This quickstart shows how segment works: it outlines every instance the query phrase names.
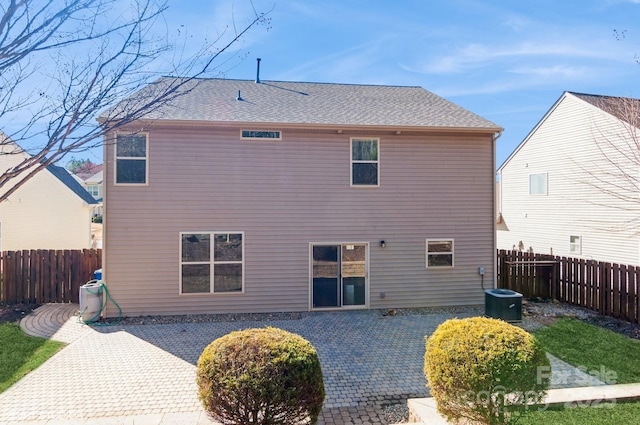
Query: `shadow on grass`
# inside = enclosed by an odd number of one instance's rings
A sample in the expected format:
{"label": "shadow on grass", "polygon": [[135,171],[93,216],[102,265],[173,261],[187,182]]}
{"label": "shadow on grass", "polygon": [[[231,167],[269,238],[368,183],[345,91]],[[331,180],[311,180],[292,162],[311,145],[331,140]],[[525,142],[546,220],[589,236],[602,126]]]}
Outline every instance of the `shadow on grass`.
{"label": "shadow on grass", "polygon": [[9,323],[0,324],[0,356],[0,394],[27,374],[42,364],[60,349],[64,343],[26,335],[17,324]]}

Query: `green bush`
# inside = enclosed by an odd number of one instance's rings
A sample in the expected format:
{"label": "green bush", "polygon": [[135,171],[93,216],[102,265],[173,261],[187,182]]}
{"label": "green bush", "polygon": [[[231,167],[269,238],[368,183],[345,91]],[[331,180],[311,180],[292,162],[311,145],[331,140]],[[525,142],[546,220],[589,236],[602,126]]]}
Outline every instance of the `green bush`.
{"label": "green bush", "polygon": [[437,403],[438,411],[454,422],[464,418],[487,424],[502,424],[515,420],[533,404],[542,403],[549,385],[549,362],[543,349],[534,336],[517,327],[501,320],[478,317],[464,319],[451,319],[441,324],[432,335],[427,337],[424,370],[430,390]]}
{"label": "green bush", "polygon": [[321,366],[315,349],[308,341],[299,336],[280,329],[268,327],[263,329],[250,329],[232,332],[214,341],[204,349],[197,363],[197,380],[200,401],[212,418],[225,424],[246,425],[250,424],[279,425],[306,423],[316,424],[321,410],[325,395]]}

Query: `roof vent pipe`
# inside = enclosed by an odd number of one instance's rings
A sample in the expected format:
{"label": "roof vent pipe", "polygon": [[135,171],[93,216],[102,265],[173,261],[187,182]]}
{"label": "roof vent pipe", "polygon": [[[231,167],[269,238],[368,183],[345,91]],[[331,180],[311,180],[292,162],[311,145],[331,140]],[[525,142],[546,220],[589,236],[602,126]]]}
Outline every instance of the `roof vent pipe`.
{"label": "roof vent pipe", "polygon": [[260,79],[260,64],[261,58],[257,58],[257,71],[256,78],[255,82],[259,84],[261,82]]}
{"label": "roof vent pipe", "polygon": [[241,97],[241,92],[242,91],[238,90],[238,94],[236,100],[241,101],[245,100]]}

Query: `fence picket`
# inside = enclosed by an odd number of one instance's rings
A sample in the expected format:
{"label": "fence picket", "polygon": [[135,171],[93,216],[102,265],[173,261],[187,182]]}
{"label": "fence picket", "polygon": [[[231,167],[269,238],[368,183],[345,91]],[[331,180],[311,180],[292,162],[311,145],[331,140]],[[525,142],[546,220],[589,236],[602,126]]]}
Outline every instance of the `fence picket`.
{"label": "fence picket", "polygon": [[[603,314],[640,324],[640,267],[623,265],[566,257],[540,255],[518,251],[498,250],[497,254],[498,274],[498,287],[511,289],[521,293],[526,297],[548,297],[549,289],[544,286],[547,278],[550,282],[550,292],[553,298],[560,301],[585,307]],[[551,260],[551,275],[541,269],[548,266]]]}
{"label": "fence picket", "polygon": [[52,302],[66,303],[71,302],[77,303],[79,296],[79,287],[92,278],[94,270],[101,267],[102,255],[102,249],[87,249],[85,250],[40,250],[6,251],[0,253],[0,302],[9,304],[30,303],[42,304]]}
{"label": "fence picket", "polygon": [[631,277],[628,283],[628,300],[629,321],[631,322],[640,323],[639,310],[638,301],[639,303],[638,294],[638,288],[640,277],[640,267],[634,267],[632,271]]}

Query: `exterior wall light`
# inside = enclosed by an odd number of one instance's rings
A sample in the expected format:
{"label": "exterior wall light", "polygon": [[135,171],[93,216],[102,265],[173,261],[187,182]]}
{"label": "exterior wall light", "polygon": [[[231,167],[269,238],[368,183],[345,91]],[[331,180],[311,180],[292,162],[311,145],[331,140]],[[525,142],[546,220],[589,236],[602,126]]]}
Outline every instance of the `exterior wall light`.
{"label": "exterior wall light", "polygon": [[386,247],[386,243],[385,240],[380,240],[379,242],[379,246],[382,248],[385,248]]}

